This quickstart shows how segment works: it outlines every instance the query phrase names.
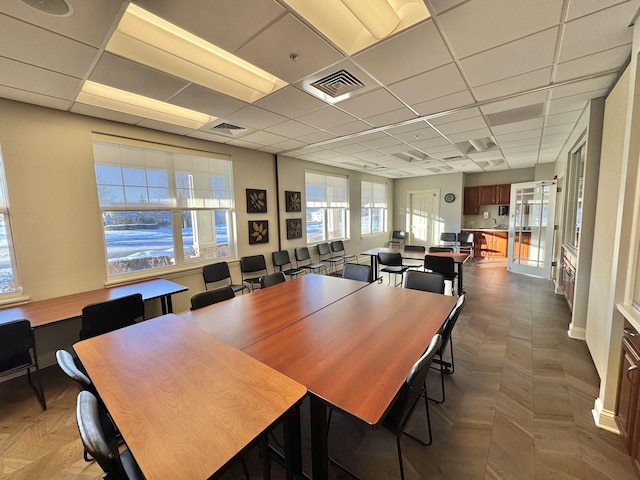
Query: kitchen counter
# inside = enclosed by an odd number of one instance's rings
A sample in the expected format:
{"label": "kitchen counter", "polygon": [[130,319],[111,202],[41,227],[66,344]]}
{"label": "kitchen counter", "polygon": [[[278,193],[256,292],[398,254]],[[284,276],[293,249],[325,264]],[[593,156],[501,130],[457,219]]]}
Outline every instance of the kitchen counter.
{"label": "kitchen counter", "polygon": [[476,231],[485,232],[508,232],[508,228],[462,228],[461,231],[464,232],[472,232]]}

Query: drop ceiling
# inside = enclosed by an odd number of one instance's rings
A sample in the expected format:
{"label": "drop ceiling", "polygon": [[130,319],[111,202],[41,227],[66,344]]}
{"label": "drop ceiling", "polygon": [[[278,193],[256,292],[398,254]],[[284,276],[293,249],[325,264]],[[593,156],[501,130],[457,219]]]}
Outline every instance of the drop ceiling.
{"label": "drop ceiling", "polygon": [[[640,0],[466,0],[423,0],[431,17],[351,55],[340,49],[285,2],[277,0],[137,0],[134,4],[253,64],[285,81],[288,85],[250,104],[109,52],[104,50],[130,1],[113,0],[65,0],[71,10],[63,17],[40,12],[19,0],[4,0],[0,5],[0,97],[76,113],[388,177],[399,178],[458,172],[478,172],[524,168],[555,161],[589,100],[606,95],[629,60],[632,41],[632,26]],[[77,101],[81,89],[88,80],[214,116],[217,120],[197,130],[96,107]]]}

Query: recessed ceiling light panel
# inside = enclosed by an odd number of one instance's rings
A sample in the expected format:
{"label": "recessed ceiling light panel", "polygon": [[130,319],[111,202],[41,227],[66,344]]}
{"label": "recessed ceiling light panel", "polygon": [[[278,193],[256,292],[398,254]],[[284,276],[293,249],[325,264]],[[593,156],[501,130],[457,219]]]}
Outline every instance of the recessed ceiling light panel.
{"label": "recessed ceiling light panel", "polygon": [[64,0],[22,0],[22,2],[31,7],[47,14],[57,16],[70,16],[73,12],[71,6]]}

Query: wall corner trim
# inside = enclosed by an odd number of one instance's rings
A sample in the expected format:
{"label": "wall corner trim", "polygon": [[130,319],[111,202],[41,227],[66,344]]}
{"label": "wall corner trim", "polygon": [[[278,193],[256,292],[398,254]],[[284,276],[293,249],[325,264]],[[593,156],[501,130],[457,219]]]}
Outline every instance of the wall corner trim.
{"label": "wall corner trim", "polygon": [[592,413],[596,427],[609,431],[616,434],[620,435],[620,432],[615,421],[615,413],[611,411],[603,409],[603,405],[602,401],[599,396],[594,403],[594,408],[592,409]]}

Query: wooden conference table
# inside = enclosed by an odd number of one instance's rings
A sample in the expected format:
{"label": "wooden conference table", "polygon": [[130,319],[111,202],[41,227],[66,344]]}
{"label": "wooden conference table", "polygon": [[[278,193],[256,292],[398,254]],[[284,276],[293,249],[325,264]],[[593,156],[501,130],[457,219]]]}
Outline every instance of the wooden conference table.
{"label": "wooden conference table", "polygon": [[215,476],[237,459],[249,445],[284,416],[298,416],[297,406],[306,393],[305,387],[227,344],[175,315],[169,314],[76,343],[74,348],[146,478],[157,480],[200,480]]}
{"label": "wooden conference table", "polygon": [[154,279],[110,288],[105,288],[48,299],[31,302],[21,305],[0,309],[0,324],[19,319],[28,319],[34,329],[54,323],[80,317],[84,306],[117,298],[136,293],[141,293],[145,301],[160,297],[163,315],[173,311],[171,295],[177,293],[187,291],[188,287],[163,279]]}
{"label": "wooden conference table", "polygon": [[328,478],[328,465],[326,421],[326,405],[343,410],[370,425],[377,425],[415,362],[425,350],[432,337],[440,328],[457,301],[454,297],[342,279],[330,276],[309,274],[250,294],[180,315],[196,325],[302,384],[309,390],[312,410],[312,466],[314,479]]}
{"label": "wooden conference table", "polygon": [[469,257],[469,254],[457,252],[425,252],[409,251],[399,248],[377,247],[363,252],[360,254],[370,256],[372,271],[375,276],[377,276],[378,268],[378,253],[400,253],[403,259],[417,260],[424,261],[425,255],[429,255],[436,256],[453,258],[455,265],[456,263],[458,274],[458,295],[463,294],[463,265]]}

